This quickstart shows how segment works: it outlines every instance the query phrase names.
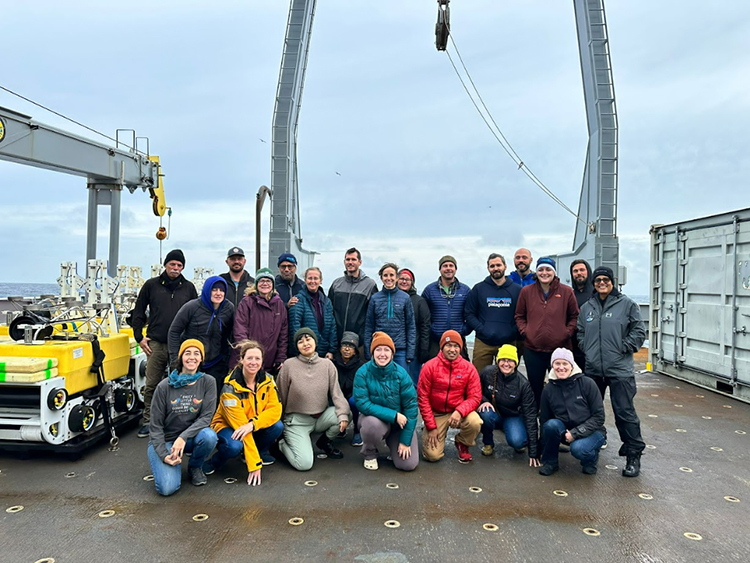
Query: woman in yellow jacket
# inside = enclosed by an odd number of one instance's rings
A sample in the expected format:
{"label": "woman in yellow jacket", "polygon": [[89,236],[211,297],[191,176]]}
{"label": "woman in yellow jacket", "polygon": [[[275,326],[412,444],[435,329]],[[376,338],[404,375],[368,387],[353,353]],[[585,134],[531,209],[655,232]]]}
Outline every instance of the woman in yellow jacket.
{"label": "woman in yellow jacket", "polygon": [[264,350],[258,342],[250,340],[241,344],[239,364],[225,380],[218,403],[218,408],[212,420],[211,427],[218,435],[218,450],[211,459],[204,464],[204,473],[210,474],[224,465],[226,461],[243,453],[249,473],[247,483],[254,486],[261,484],[261,466],[273,464],[275,460],[267,450],[282,435],[283,425],[280,419],[282,412],[275,383],[262,369]]}

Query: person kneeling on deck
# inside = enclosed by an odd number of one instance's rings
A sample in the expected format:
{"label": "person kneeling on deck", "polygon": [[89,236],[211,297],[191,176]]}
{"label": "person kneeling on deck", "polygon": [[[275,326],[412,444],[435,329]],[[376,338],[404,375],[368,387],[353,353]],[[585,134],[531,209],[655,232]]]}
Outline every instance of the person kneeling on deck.
{"label": "person kneeling on deck", "polygon": [[518,356],[516,347],[509,344],[502,345],[497,354],[497,365],[491,365],[484,368],[480,376],[482,387],[482,402],[477,410],[483,422],[481,429],[484,445],[481,453],[486,456],[492,456],[494,452],[494,440],[493,433],[496,428],[502,428],[508,445],[519,454],[528,446],[529,467],[539,467],[537,446],[538,442],[537,407],[530,384],[517,370]]}
{"label": "person kneeling on deck", "polygon": [[261,481],[261,465],[272,465],[275,460],[267,450],[282,434],[284,424],[280,421],[282,410],[274,380],[264,372],[264,350],[259,342],[251,340],[241,342],[239,354],[239,364],[226,379],[211,426],[218,436],[218,451],[204,466],[204,471],[208,476],[224,465],[226,461],[243,453],[249,474],[247,481],[249,485],[259,485]]}
{"label": "person kneeling on deck", "polygon": [[181,484],[181,464],[184,453],[192,453],[187,467],[193,486],[206,485],[207,479],[202,469],[205,460],[217,444],[217,435],[209,426],[216,407],[216,389],[214,381],[199,371],[204,355],[204,346],[199,340],[187,339],[180,345],[176,368],[155,389],[151,406],[150,437],[148,456],[157,492],[165,497],[177,492]]}
{"label": "person kneeling on deck", "polygon": [[460,356],[463,342],[459,333],[453,330],[443,332],[440,342],[440,350],[437,356],[425,363],[419,376],[418,391],[418,404],[425,426],[423,437],[423,456],[428,461],[439,461],[443,456],[448,427],[461,429],[455,438],[460,463],[467,463],[473,460],[468,448],[474,445],[482,423],[480,416],[475,412],[481,401],[481,386],[478,373],[473,364]]}
{"label": "person kneeling on deck", "polygon": [[418,463],[418,446],[416,428],[418,413],[416,392],[411,378],[405,369],[394,361],[396,350],[393,340],[385,332],[374,332],[372,336],[370,352],[373,358],[357,371],[354,382],[354,401],[360,413],[359,422],[359,430],[363,443],[361,452],[364,457],[364,468],[371,470],[378,470],[377,446],[381,441],[385,440],[396,468],[406,471],[413,471]]}
{"label": "person kneeling on deck", "polygon": [[277,378],[278,391],[284,410],[283,420],[284,428],[283,438],[279,443],[279,449],[294,468],[303,471],[311,469],[313,464],[313,450],[309,435],[315,432],[324,432],[315,444],[330,458],[341,459],[344,454],[333,446],[332,439],[347,429],[350,413],[349,405],[339,386],[336,368],[329,359],[320,357],[316,352],[316,335],[310,328],[304,327],[296,331],[293,340],[299,350],[299,355],[286,360],[281,369]]}
{"label": "person kneeling on deck", "polygon": [[552,354],[552,369],[549,374],[549,380],[542,393],[541,402],[541,414],[542,466],[539,471],[540,475],[549,476],[558,470],[559,444],[564,443],[570,445],[570,454],[581,462],[583,473],[590,475],[596,474],[600,448],[606,441],[606,431],[604,426],[605,416],[602,398],[596,385],[592,379],[584,376],[574,361],[572,352],[565,348],[558,348]]}

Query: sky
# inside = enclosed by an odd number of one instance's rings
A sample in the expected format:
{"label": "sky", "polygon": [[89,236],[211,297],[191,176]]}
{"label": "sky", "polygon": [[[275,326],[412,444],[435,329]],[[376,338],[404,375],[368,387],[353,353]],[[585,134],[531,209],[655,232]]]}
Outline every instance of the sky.
{"label": "sky", "polygon": [[[317,251],[325,287],[343,272],[343,250],[354,245],[363,252],[363,269],[372,277],[386,260],[414,269],[419,289],[437,278],[440,255],[456,256],[460,281],[473,285],[486,276],[486,256],[499,251],[510,263],[516,247],[529,247],[534,257],[571,251],[575,220],[517,170],[481,121],[444,54],[434,49],[435,1],[368,2],[357,0],[320,0],[317,5],[299,126],[298,151],[302,235],[306,249]],[[255,196],[260,185],[270,185],[271,124],[289,3],[285,0],[118,2],[37,0],[3,5],[3,63],[0,84],[110,136],[118,128],[131,128],[150,139],[151,152],[162,158],[167,204],[174,209],[162,254],[175,247],[185,250],[188,279],[195,265],[226,272],[226,251],[235,244],[243,247],[254,270]],[[649,227],[748,207],[750,104],[750,3],[740,0],[711,3],[688,0],[608,0],[606,8],[619,121],[619,215],[620,263],[629,269],[625,293],[644,296],[649,290]],[[452,36],[492,116],[528,167],[569,207],[577,209],[587,142],[587,132],[572,1],[452,0]],[[75,260],[84,272],[87,197],[85,179],[0,161],[2,282],[54,282],[61,262]],[[123,194],[120,263],[143,267],[145,276],[161,259],[155,218],[146,193]],[[35,120],[99,140],[95,135],[0,90],[0,105],[32,116]],[[98,258],[107,258],[108,210],[101,208]],[[268,202],[262,224],[262,263],[267,265]]]}

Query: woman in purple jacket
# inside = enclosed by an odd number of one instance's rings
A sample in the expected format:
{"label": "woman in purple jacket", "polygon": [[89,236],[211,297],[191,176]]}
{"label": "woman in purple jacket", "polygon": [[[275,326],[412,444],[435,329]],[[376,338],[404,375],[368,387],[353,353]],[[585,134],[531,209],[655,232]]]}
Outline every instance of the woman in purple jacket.
{"label": "woman in purple jacket", "polygon": [[239,360],[239,343],[250,339],[260,342],[265,351],[263,369],[275,375],[287,357],[288,323],[286,306],[274,289],[274,276],[270,269],[264,268],[257,271],[255,285],[251,285],[245,292],[245,296],[239,304],[234,321],[234,338],[235,346],[230,363],[231,368],[237,365]]}

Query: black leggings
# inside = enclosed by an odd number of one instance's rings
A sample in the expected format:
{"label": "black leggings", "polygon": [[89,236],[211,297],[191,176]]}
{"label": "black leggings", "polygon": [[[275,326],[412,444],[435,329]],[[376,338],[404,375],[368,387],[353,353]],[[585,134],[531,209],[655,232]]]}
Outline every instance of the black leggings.
{"label": "black leggings", "polygon": [[540,399],[544,385],[544,381],[546,373],[550,367],[552,353],[535,351],[526,348],[523,353],[524,360],[526,368],[527,378],[532,388],[537,406],[540,409]]}

